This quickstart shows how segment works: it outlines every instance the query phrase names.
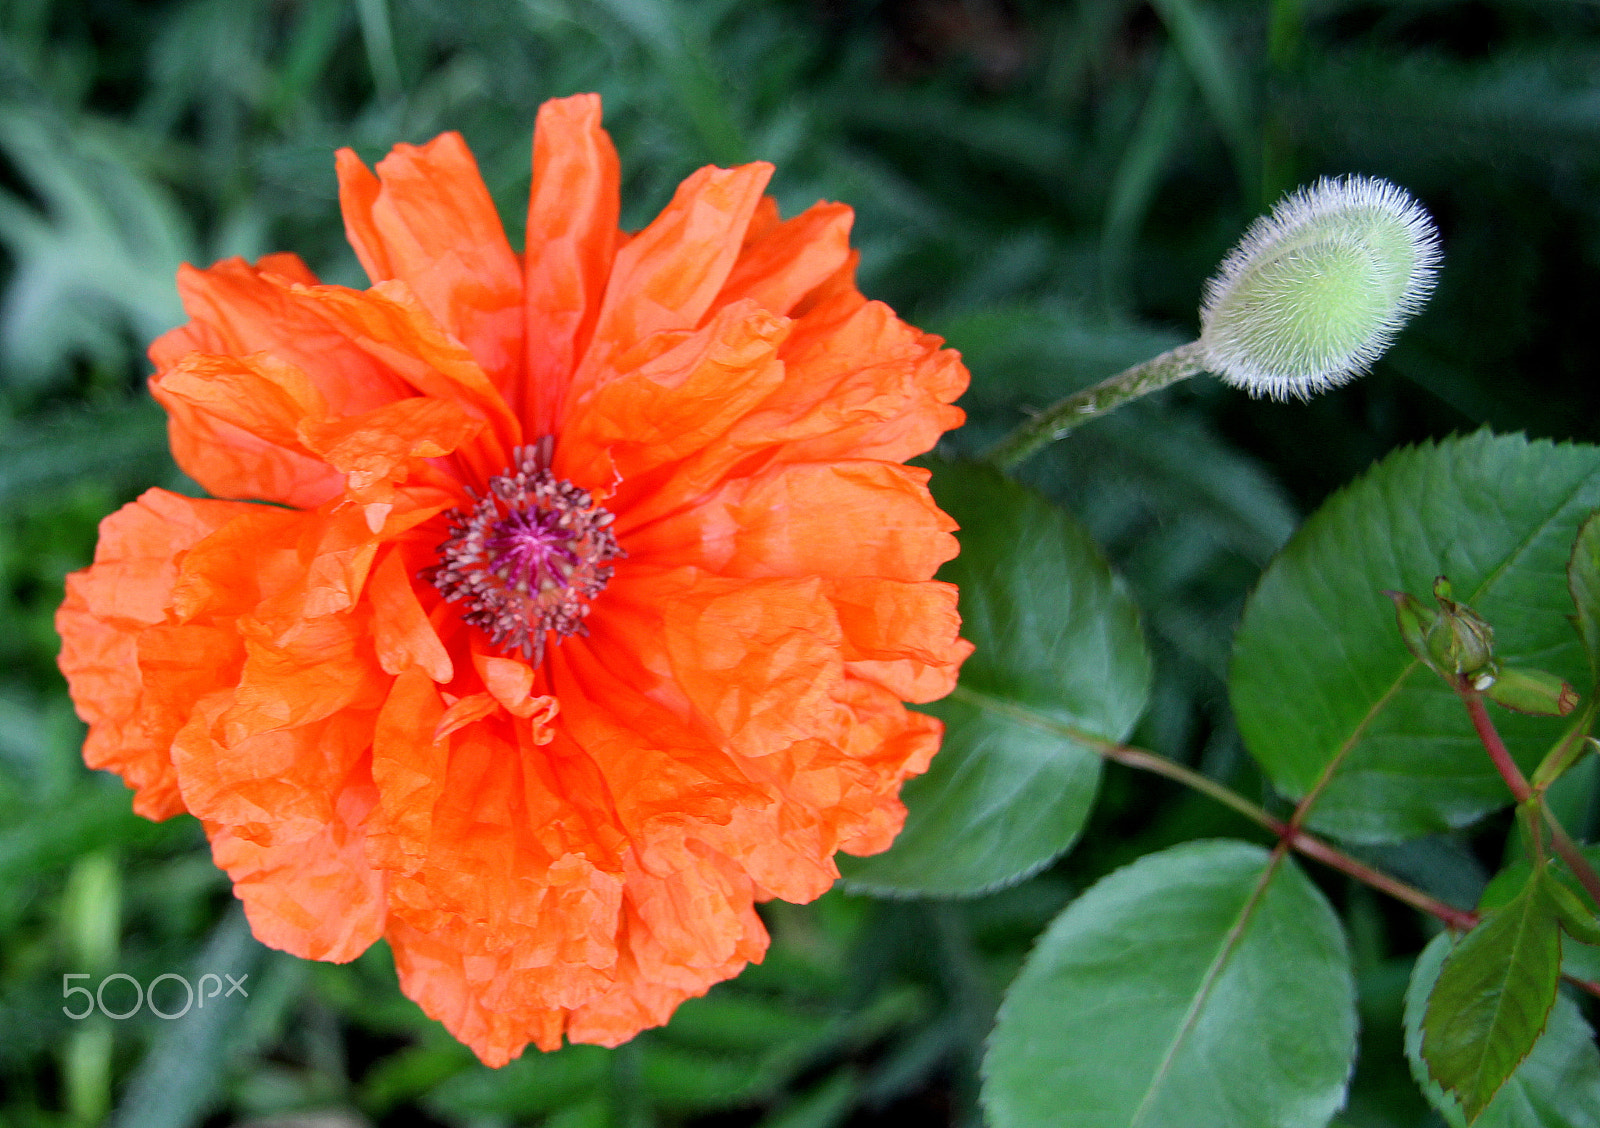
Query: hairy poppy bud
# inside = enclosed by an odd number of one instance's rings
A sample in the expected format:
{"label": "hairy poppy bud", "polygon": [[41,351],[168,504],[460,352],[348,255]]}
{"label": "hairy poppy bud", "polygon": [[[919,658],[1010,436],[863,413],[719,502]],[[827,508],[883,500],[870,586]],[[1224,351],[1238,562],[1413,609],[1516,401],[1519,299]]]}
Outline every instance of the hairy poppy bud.
{"label": "hairy poppy bud", "polygon": [[1355,176],[1323,180],[1283,198],[1268,217],[1258,218],[1206,286],[1201,315],[1201,344],[1206,367],[1234,386],[1276,399],[1303,398],[1359,376],[1386,350],[1406,320],[1426,303],[1441,259],[1437,231],[1426,211],[1408,193],[1381,179]]}

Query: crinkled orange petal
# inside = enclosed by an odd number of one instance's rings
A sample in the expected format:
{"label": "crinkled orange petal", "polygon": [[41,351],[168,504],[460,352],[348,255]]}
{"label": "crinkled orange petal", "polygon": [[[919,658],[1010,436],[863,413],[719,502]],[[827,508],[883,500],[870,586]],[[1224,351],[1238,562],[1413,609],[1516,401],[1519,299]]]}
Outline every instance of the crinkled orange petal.
{"label": "crinkled orange petal", "polygon": [[905,810],[898,797],[901,782],[925,771],[938,748],[944,727],[938,719],[905,708],[894,693],[868,681],[852,678],[847,680],[847,698],[860,721],[844,749],[846,762],[857,766],[855,785],[858,794],[868,801],[842,804],[836,826],[839,850],[858,855],[870,855],[887,849],[905,821]]}
{"label": "crinkled orange petal", "polygon": [[[442,740],[427,736],[442,708],[435,689],[413,671],[399,677],[379,726],[374,769],[383,800],[368,849],[391,871],[391,940],[404,975],[414,948],[426,953],[447,938],[450,946],[473,957],[467,963],[483,977],[468,1010],[560,1007],[585,999],[603,987],[614,964],[622,877],[569,850],[582,812],[561,801],[559,774],[540,767],[550,758],[536,745],[510,742],[505,726],[489,721]],[[414,991],[407,989],[431,1013],[450,1023],[459,1003]],[[423,976],[429,990],[453,980],[448,973],[443,980]]]}
{"label": "crinkled orange petal", "polygon": [[[561,824],[562,804],[541,764],[535,734],[528,734],[527,754],[506,714],[498,711],[453,732],[437,736],[437,721],[443,717],[442,700],[413,675],[397,683],[384,707],[376,734],[374,772],[380,790],[380,823],[390,857],[410,859],[404,872],[427,887],[431,907],[486,922],[486,926],[503,929],[526,910],[527,898],[540,896],[540,875],[570,850],[571,838]],[[416,800],[425,794],[432,802],[418,810]],[[416,764],[429,769],[418,774]]]}
{"label": "crinkled orange petal", "polygon": [[421,468],[430,482],[435,476],[421,461],[453,453],[484,428],[482,421],[471,417],[457,404],[448,400],[410,397],[360,415],[334,421],[304,420],[300,427],[301,444],[343,475],[347,501],[361,504],[368,529],[375,533],[384,529],[397,503],[400,488]]}
{"label": "crinkled orange petal", "polygon": [[[256,566],[255,572],[261,583],[255,590],[255,599],[241,620],[242,633],[257,637],[267,646],[293,646],[303,629],[319,630],[320,621],[357,607],[384,534],[371,532],[359,507],[344,505],[296,515],[278,534],[279,544],[286,541],[292,555],[271,560],[270,567]],[[239,558],[249,547],[242,521],[207,540],[202,549]],[[350,620],[350,630],[359,632],[365,624]]]}
{"label": "crinkled orange petal", "polygon": [[650,866],[630,874],[624,928],[625,943],[611,989],[569,1013],[567,1033],[571,1041],[614,1046],[630,1038],[644,1027],[663,1024],[682,1000],[703,994],[711,985],[735,975],[748,963],[761,960],[769,939],[753,907],[750,879],[723,857],[698,854],[686,849],[669,850],[659,842]]}
{"label": "crinkled orange petal", "polygon": [[382,933],[387,919],[384,874],[367,863],[364,854],[367,816],[375,804],[377,795],[363,764],[358,764],[338,794],[332,816],[321,830],[303,839],[265,844],[240,836],[231,826],[208,824],[214,861],[228,873],[258,941],[308,959],[347,962],[364,952]]}
{"label": "crinkled orange petal", "polygon": [[265,352],[305,373],[335,416],[367,411],[405,393],[405,385],[355,345],[323,314],[317,295],[324,292],[313,275],[293,255],[266,256],[254,267],[237,258],[224,260],[202,271],[186,265],[179,269],[178,288],[191,321],[156,339],[149,352],[158,370],[170,368],[188,354],[195,352],[241,357]]}
{"label": "crinkled orange petal", "polygon": [[302,370],[265,353],[240,358],[193,353],[157,377],[152,386],[158,398],[178,399],[216,419],[244,430],[266,443],[291,450],[302,450],[299,429],[303,420],[321,421],[327,415],[326,403]]}
{"label": "crinkled orange petal", "polygon": [[[473,1004],[499,1013],[532,1016],[541,1012],[559,1013],[596,998],[613,986],[620,957],[618,946],[624,877],[597,869],[588,859],[570,853],[547,867],[518,894],[517,916],[513,922],[496,924],[436,906],[427,870],[391,878],[390,925],[405,925],[457,950],[475,979]],[[430,1013],[447,1000],[432,1000],[412,995]],[[546,1018],[531,1019],[536,1028],[548,1025]],[[400,943],[392,930],[390,940],[399,950]]]}
{"label": "crinkled orange petal", "polygon": [[486,421],[490,427],[469,465],[472,472],[485,478],[509,465],[511,448],[522,441],[522,427],[473,354],[441,330],[402,280],[382,283],[363,293],[335,287],[319,288],[314,295],[324,316],[358,348],[423,395],[458,403],[470,416]]}
{"label": "crinkled orange petal", "polygon": [[[187,720],[194,699],[227,678],[229,662],[243,650],[236,638],[203,628],[166,627],[182,557],[196,543],[250,507],[224,501],[196,500],[154,488],[102,521],[93,566],[66,577],[66,598],[55,619],[63,644],[59,661],[79,715],[90,727],[83,754],[91,767],[116,771],[136,792],[133,808],[144,817],[164,819],[183,810],[170,752],[172,737]],[[160,664],[163,645],[176,641],[184,663]]]}
{"label": "crinkled orange petal", "polygon": [[[905,778],[924,769],[938,740],[939,722],[907,711],[885,688],[852,676],[843,660],[842,630],[824,581],[816,578],[754,581],[709,576],[691,569],[635,577],[626,589],[633,651],[652,669],[662,669],[700,722],[715,731],[717,745],[738,754],[745,778],[768,792],[767,803],[741,803],[726,826],[704,825],[698,835],[744,865],[768,893],[802,901],[820,894],[837,874],[829,858],[843,844],[886,840],[904,815],[894,797]],[[956,638],[953,614],[925,637],[945,661],[941,674],[951,673],[969,648]],[[901,663],[921,669],[913,658]],[[622,617],[614,607],[609,622]]]}
{"label": "crinkled orange petal", "polygon": [[657,332],[694,329],[711,309],[738,256],[746,229],[773,167],[759,162],[731,170],[702,168],[683,182],[662,214],[617,252],[589,350],[568,391],[569,403],[618,373],[619,358]]}
{"label": "crinkled orange petal", "polygon": [[[654,823],[690,820],[722,821],[741,801],[762,802],[762,796],[711,732],[660,699],[682,698],[664,668],[649,669],[641,657],[660,654],[657,615],[630,607],[629,588],[634,586],[637,569],[619,567],[611,586],[600,598],[615,595],[605,616],[592,614],[588,638],[568,638],[546,656],[551,687],[561,704],[562,725],[603,775],[604,787],[623,832],[638,838]],[[639,595],[646,601],[660,589],[658,584],[647,584]]]}
{"label": "crinkled orange petal", "polygon": [[301,370],[266,353],[245,357],[193,354],[151,379],[151,392],[172,416],[173,455],[182,469],[212,492],[226,497],[267,500],[297,507],[314,507],[340,494],[338,473],[305,450],[296,430],[303,418],[321,418],[327,411],[321,397]]}
{"label": "crinkled orange petal", "polygon": [[935,582],[902,582],[873,576],[827,579],[825,590],[839,617],[844,639],[843,655],[848,671],[892,691],[899,700],[924,703],[941,699],[954,689],[960,666],[974,647],[957,636],[960,624],[955,585]]}
{"label": "crinkled orange petal", "polygon": [[660,562],[691,564],[729,576],[876,576],[907,580],[929,580],[940,565],[957,554],[952,521],[935,505],[926,488],[928,470],[884,462],[843,460],[827,463],[781,464],[755,476],[731,479],[693,506],[630,533],[630,549]]}
{"label": "crinkled orange petal", "polygon": [[794,218],[775,225],[747,244],[742,250],[715,303],[718,307],[749,298],[768,311],[788,317],[803,298],[848,264],[850,254],[848,239],[853,219],[853,210],[842,204],[820,202]]}
{"label": "crinkled orange petal", "polygon": [[454,670],[451,658],[420,602],[410,573],[400,552],[391,550],[382,555],[372,573],[368,589],[373,611],[373,640],[379,663],[386,673],[398,676],[414,666],[435,682],[448,683],[453,679]]}
{"label": "crinkled orange petal", "polygon": [[276,275],[294,283],[305,285],[317,285],[320,281],[315,274],[299,256],[291,252],[272,252],[262,256],[256,263],[257,270],[262,273]]}
{"label": "crinkled orange petal", "polygon": [[781,457],[793,461],[823,461],[839,458],[871,458],[897,463],[931,449],[943,432],[961,424],[965,414],[951,403],[965,391],[969,378],[956,353],[941,348],[941,340],[910,328],[881,303],[865,301],[851,286],[843,288],[798,319],[780,354],[788,377],[774,395],[741,423],[739,436],[765,436],[769,442],[781,443]]}
{"label": "crinkled orange petal", "polygon": [[172,592],[173,614],[181,621],[208,621],[224,623],[231,629],[239,616],[257,608],[265,598],[295,587],[305,573],[295,541],[305,518],[300,512],[276,507],[239,504],[232,519],[193,546],[184,558]]}
{"label": "crinkled orange petal", "polygon": [[[345,710],[321,717],[311,716],[273,728],[260,728],[261,710],[253,709],[242,718],[233,714],[234,691],[218,691],[199,702],[187,725],[174,737],[172,753],[186,807],[200,818],[234,827],[241,835],[262,843],[299,841],[316,833],[333,818],[333,804],[340,788],[371,743],[376,713],[372,710]],[[326,667],[310,671],[313,677],[331,678],[332,672]],[[248,695],[259,698],[262,690],[255,688]],[[349,684],[337,688],[349,697]]]}
{"label": "crinkled orange petal", "polygon": [[[237,284],[272,293],[278,305],[315,325],[329,359],[303,358],[309,369],[283,361],[287,347],[249,356],[191,355],[168,362],[152,381],[152,390],[171,415],[174,452],[183,468],[213,492],[229,496],[258,498],[309,508],[338,495],[337,477],[304,447],[300,424],[319,425],[390,410],[407,386],[488,424],[500,442],[480,444],[461,456],[472,473],[483,478],[506,465],[511,447],[521,441],[521,428],[470,352],[444,335],[403,283],[395,282],[366,293],[331,287],[285,286],[280,278],[241,274],[241,270],[209,272]],[[335,381],[343,410],[329,409],[321,385],[308,374],[331,367],[379,373],[371,382],[387,388],[390,393],[376,404],[360,403]]]}
{"label": "crinkled orange petal", "polygon": [[698,452],[784,379],[774,360],[778,348],[790,325],[747,303],[721,310],[705,329],[680,335],[664,333],[650,340],[660,351],[630,357],[629,371],[597,389],[574,414],[563,437],[578,445],[621,446],[631,454],[618,463],[618,470],[629,478]]}
{"label": "crinkled orange petal", "polygon": [[650,600],[659,610],[659,639],[672,679],[702,722],[712,727],[725,747],[745,758],[775,754],[837,724],[833,692],[843,676],[839,622],[816,577],[753,580],[731,579],[683,569],[638,581],[632,596]]}
{"label": "crinkled orange petal", "polygon": [[443,788],[449,744],[434,735],[446,708],[430,675],[414,664],[398,671],[378,717],[374,733],[372,773],[381,801],[369,838],[369,854],[376,863],[396,872],[412,873],[424,861],[432,834],[433,813]]}
{"label": "crinkled orange petal", "polygon": [[[567,1006],[601,990],[616,959],[616,934],[622,879],[565,847],[574,842],[573,811],[562,799],[558,777],[545,767],[546,757],[538,744],[520,739],[504,720],[486,719],[439,740],[415,735],[427,725],[416,709],[438,716],[438,702],[428,700],[433,691],[413,675],[402,679],[410,703],[392,697],[379,731],[377,755],[387,762],[377,773],[383,808],[374,845],[400,865],[391,875],[390,917],[476,955],[468,966],[497,973],[478,992],[483,1003],[494,1008]],[[400,797],[421,787],[433,798],[426,816]],[[417,759],[403,751],[408,743],[426,743],[430,759]],[[425,779],[414,771],[416,762],[433,765]],[[431,1013],[442,1001],[418,997]]]}
{"label": "crinkled orange petal", "polygon": [[554,433],[569,381],[592,335],[619,240],[619,163],[614,147],[602,127],[599,95],[581,94],[546,102],[539,110],[534,140],[532,185],[527,219],[524,276],[526,359],[523,411],[530,435]]}
{"label": "crinkled orange petal", "polygon": [[772,800],[767,806],[745,805],[724,825],[704,825],[698,833],[707,844],[739,862],[758,884],[763,895],[805,902],[823,893],[838,874],[831,857],[839,850],[867,854],[885,849],[904,821],[905,812],[897,797],[902,782],[925,770],[939,743],[942,727],[937,719],[906,709],[889,690],[847,674],[836,690],[840,724],[814,738],[791,746],[785,754],[746,762],[751,775],[765,786]]}
{"label": "crinkled orange petal", "polygon": [[718,478],[744,451],[719,441],[742,418],[784,381],[785,373],[775,357],[790,325],[746,302],[720,311],[704,329],[688,334],[659,334],[649,342],[663,351],[636,358],[630,371],[604,385],[570,409],[555,460],[554,471],[607,493],[621,490],[608,504],[618,516],[618,536],[625,536],[631,527],[684,503]]}
{"label": "crinkled orange petal", "polygon": [[509,978],[508,960],[487,958],[459,946],[456,935],[415,928],[402,919],[391,919],[387,934],[402,989],[429,1015],[475,1052],[483,1063],[495,1069],[518,1057],[530,1041],[546,1052],[560,1049],[565,1022],[564,1011],[555,1008],[486,1006],[482,1000],[489,989]]}
{"label": "crinkled orange petal", "polygon": [[351,150],[341,149],[337,155],[341,205],[349,239],[373,283],[397,279],[405,283],[440,326],[466,346],[483,370],[503,389],[520,379],[523,353],[522,273],[472,155],[458,133],[445,133],[423,146],[399,145],[377,165],[375,177]]}
{"label": "crinkled orange petal", "polygon": [[535,743],[548,743],[552,735],[551,726],[559,710],[556,698],[534,692],[535,672],[526,662],[515,658],[500,657],[475,650],[473,654],[474,665],[487,691],[499,706],[515,717],[532,720],[536,734]]}

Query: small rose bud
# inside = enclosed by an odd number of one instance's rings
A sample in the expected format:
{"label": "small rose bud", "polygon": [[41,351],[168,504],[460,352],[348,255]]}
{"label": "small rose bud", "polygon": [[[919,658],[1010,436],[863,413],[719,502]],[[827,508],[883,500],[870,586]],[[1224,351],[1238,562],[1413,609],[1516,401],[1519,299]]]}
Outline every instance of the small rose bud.
{"label": "small rose bud", "polygon": [[1477,675],[1485,674],[1492,678],[1498,673],[1493,666],[1493,628],[1467,606],[1440,599],[1441,612],[1427,632],[1426,645],[1437,669],[1474,679],[1476,689]]}
{"label": "small rose bud", "polygon": [[1483,692],[1492,686],[1499,672],[1493,658],[1493,628],[1469,607],[1453,600],[1453,589],[1447,576],[1436,576],[1432,591],[1439,610],[1426,627],[1424,637],[1427,656],[1422,659],[1443,676],[1467,677],[1473,689]]}
{"label": "small rose bud", "polygon": [[1437,231],[1426,211],[1406,192],[1381,179],[1355,176],[1323,179],[1284,198],[1267,217],[1258,218],[1206,286],[1201,316],[1204,365],[1234,387],[1276,399],[1303,398],[1360,376],[1387,349],[1407,319],[1427,301],[1441,258]]}

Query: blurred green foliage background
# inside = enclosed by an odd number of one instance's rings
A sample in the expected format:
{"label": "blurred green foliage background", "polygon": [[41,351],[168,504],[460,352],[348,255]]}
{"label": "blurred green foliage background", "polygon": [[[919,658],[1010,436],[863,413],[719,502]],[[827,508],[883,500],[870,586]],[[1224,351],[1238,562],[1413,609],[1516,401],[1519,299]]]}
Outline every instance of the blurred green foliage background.
{"label": "blurred green foliage background", "polygon": [[[301,1124],[815,1127],[975,1124],[976,1066],[998,997],[1040,929],[1075,891],[1131,857],[1194,835],[1254,833],[1206,801],[1113,768],[1091,829],[1076,853],[1022,886],[963,903],[877,902],[836,890],[814,906],[767,905],[770,958],[618,1052],[578,1047],[488,1072],[398,993],[382,946],[348,967],[305,964],[254,944],[191,818],[154,826],[132,815],[121,783],[86,771],[50,625],[65,573],[89,562],[97,520],[150,485],[186,488],[166,452],[162,416],[143,392],[146,342],[181,318],[172,279],[178,263],[294,249],[329,281],[364,284],[337,214],[332,149],[350,144],[371,162],[395,143],[462,131],[519,243],[535,108],[547,97],[598,89],[624,164],[624,226],[641,227],[695,166],[767,158],[786,214],[826,197],[854,205],[863,289],[963,351],[973,375],[968,426],[947,444],[971,453],[1035,408],[1193,335],[1202,281],[1249,221],[1287,189],[1321,175],[1363,171],[1402,183],[1430,207],[1442,228],[1447,262],[1434,301],[1369,377],[1307,405],[1253,402],[1205,377],[1097,422],[1025,468],[1023,476],[1083,519],[1136,591],[1158,659],[1157,696],[1135,739],[1252,793],[1263,790],[1235,737],[1222,688],[1233,624],[1254,577],[1308,509],[1396,444],[1485,426],[1559,438],[1600,439],[1600,7],[1573,0],[472,0],[3,0],[0,4],[0,925],[0,1125],[220,1125],[297,1115]],[[1404,977],[1426,933],[1414,916],[1319,873],[1350,927],[1362,989],[1363,1052],[1344,1126],[1430,1124],[1397,1050]],[[178,1019],[73,1020],[62,1013],[61,976],[229,971],[252,988]],[[1385,851],[1372,859],[1450,901],[1470,904],[1486,879],[1484,841],[1458,835]],[[1572,830],[1594,832],[1592,784],[1563,797]]]}

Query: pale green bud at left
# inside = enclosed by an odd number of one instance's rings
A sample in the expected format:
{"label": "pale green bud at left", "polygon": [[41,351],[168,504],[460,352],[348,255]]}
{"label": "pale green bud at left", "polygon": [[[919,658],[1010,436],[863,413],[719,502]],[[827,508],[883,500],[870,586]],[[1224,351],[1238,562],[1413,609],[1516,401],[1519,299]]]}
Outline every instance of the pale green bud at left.
{"label": "pale green bud at left", "polygon": [[1322,180],[1283,199],[1268,217],[1258,218],[1205,287],[1200,343],[1205,367],[1238,388],[1277,399],[1303,398],[1360,376],[1387,349],[1405,322],[1428,300],[1441,258],[1437,231],[1426,211],[1406,192],[1381,179],[1356,176]]}

